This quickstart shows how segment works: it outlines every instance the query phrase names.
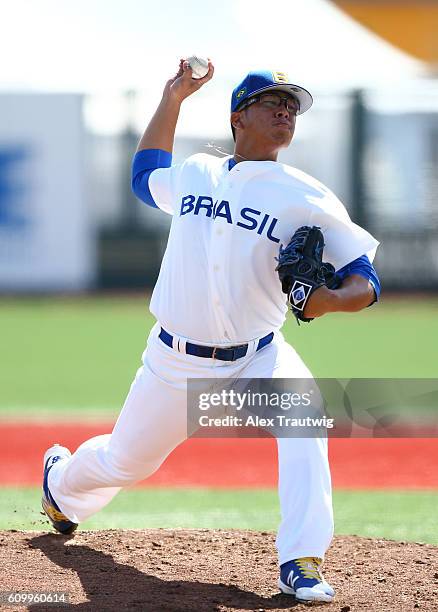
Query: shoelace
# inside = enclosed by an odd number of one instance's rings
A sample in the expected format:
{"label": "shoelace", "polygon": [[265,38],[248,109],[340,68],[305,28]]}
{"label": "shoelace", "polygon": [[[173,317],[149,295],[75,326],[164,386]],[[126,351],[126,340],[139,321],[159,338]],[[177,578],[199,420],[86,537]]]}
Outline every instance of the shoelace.
{"label": "shoelace", "polygon": [[315,579],[321,582],[324,581],[320,572],[320,567],[321,563],[320,559],[312,557],[308,557],[306,558],[302,558],[295,560],[296,565],[298,566],[304,578]]}

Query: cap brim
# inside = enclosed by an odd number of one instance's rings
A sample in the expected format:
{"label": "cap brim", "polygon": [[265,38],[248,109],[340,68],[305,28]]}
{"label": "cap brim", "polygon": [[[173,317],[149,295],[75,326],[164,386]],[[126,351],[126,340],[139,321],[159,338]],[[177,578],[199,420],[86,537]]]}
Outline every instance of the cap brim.
{"label": "cap brim", "polygon": [[297,98],[300,104],[300,108],[297,114],[300,115],[304,113],[311,108],[313,102],[313,98],[311,94],[307,90],[300,86],[292,84],[286,84],[274,84],[260,89],[253,92],[249,95],[247,99],[252,97],[262,92],[270,90],[276,90],[283,91],[292,95]]}

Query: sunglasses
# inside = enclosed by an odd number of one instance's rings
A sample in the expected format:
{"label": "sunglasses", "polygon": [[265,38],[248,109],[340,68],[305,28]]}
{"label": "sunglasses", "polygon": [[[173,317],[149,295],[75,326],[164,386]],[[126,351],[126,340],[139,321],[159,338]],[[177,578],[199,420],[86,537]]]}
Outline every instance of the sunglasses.
{"label": "sunglasses", "polygon": [[240,111],[258,102],[263,108],[272,109],[280,108],[284,101],[287,111],[291,114],[296,115],[300,108],[299,102],[296,98],[289,96],[282,96],[276,93],[267,93],[254,96],[245,101],[239,110]]}

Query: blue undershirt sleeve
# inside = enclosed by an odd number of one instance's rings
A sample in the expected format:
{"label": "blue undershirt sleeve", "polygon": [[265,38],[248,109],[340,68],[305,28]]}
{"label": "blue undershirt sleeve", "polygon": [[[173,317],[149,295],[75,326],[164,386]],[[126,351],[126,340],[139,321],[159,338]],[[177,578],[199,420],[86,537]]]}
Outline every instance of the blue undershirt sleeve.
{"label": "blue undershirt sleeve", "polygon": [[133,158],[132,167],[132,189],[135,195],[143,202],[152,207],[158,208],[153,198],[149,189],[149,178],[153,171],[159,168],[167,168],[171,167],[172,159],[172,154],[166,151],[159,149],[146,149],[137,152]]}
{"label": "blue undershirt sleeve", "polygon": [[368,280],[374,289],[375,295],[375,299],[373,303],[379,299],[381,290],[380,281],[375,269],[366,255],[362,255],[336,272],[342,277],[342,280],[351,275],[356,274],[361,276]]}

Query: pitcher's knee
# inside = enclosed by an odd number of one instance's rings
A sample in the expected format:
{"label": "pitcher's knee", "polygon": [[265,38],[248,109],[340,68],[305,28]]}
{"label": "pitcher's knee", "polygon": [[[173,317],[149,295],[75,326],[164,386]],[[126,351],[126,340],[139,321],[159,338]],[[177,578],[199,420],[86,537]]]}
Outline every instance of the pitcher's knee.
{"label": "pitcher's knee", "polygon": [[131,457],[116,455],[108,453],[106,457],[107,467],[111,473],[112,479],[112,483],[116,486],[126,487],[144,479],[150,476],[158,469],[162,462],[163,461],[153,461],[143,462],[133,461]]}

